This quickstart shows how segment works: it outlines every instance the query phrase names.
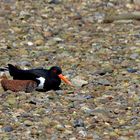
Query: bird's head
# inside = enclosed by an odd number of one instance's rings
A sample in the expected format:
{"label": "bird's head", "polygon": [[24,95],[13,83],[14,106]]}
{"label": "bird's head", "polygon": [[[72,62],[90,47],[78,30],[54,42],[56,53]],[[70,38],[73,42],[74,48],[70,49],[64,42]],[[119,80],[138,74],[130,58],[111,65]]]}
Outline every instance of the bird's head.
{"label": "bird's head", "polygon": [[72,84],[66,77],[62,75],[62,69],[61,68],[57,66],[52,66],[54,67],[51,67],[49,71],[52,73],[56,74],[59,78],[69,85],[73,86],[72,85]]}

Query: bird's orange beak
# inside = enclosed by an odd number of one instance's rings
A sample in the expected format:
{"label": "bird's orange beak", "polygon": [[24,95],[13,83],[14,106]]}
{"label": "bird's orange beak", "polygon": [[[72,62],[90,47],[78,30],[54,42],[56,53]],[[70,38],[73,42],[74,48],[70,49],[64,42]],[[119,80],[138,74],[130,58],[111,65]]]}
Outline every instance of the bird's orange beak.
{"label": "bird's orange beak", "polygon": [[61,79],[66,83],[69,85],[73,86],[71,82],[64,76],[61,74],[58,75],[60,79]]}

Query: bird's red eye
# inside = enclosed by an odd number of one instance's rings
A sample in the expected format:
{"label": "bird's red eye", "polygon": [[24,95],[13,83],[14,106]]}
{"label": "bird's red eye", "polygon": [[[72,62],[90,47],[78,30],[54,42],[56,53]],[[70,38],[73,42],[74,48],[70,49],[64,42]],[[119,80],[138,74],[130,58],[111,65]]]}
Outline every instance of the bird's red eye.
{"label": "bird's red eye", "polygon": [[55,68],[53,71],[55,74],[57,72]]}

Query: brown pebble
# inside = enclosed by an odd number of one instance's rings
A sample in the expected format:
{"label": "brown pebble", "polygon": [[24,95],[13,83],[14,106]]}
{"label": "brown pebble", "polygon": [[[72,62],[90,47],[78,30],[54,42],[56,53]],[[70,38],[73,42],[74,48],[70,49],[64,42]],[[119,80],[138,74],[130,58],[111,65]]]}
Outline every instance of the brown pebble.
{"label": "brown pebble", "polygon": [[53,33],[50,31],[46,31],[43,33],[44,37],[49,37],[53,36]]}

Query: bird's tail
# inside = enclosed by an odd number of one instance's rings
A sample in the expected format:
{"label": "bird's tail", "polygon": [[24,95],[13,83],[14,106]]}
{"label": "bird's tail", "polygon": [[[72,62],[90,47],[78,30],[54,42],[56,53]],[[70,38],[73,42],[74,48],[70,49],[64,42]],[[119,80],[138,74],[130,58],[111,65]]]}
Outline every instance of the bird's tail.
{"label": "bird's tail", "polygon": [[8,67],[0,67],[0,72],[10,71],[8,69]]}

